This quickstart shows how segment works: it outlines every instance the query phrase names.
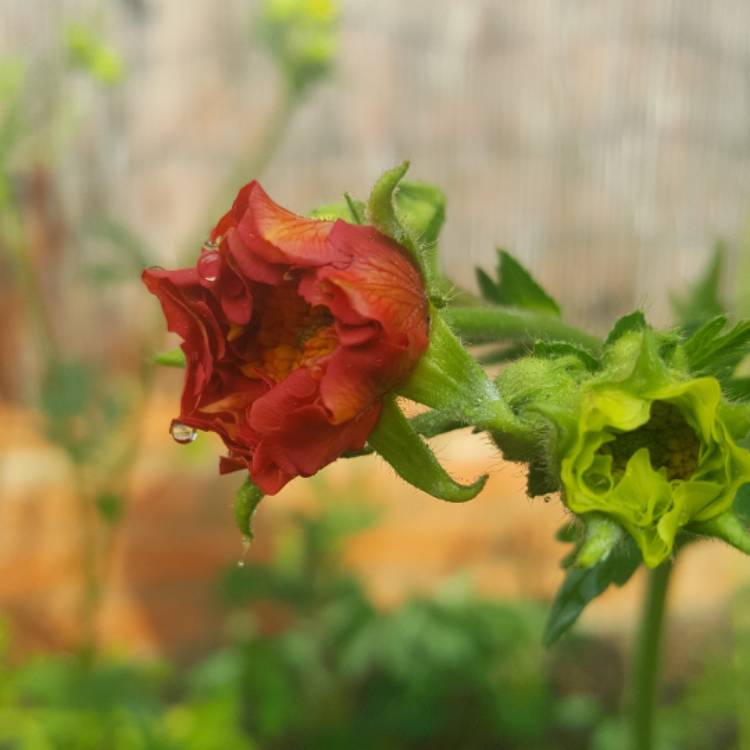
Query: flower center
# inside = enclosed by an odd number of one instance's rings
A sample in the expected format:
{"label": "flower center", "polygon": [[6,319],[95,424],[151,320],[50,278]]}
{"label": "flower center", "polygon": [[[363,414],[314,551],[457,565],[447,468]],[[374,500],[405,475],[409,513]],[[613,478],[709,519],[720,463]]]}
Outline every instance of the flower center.
{"label": "flower center", "polygon": [[327,308],[321,305],[311,306],[297,293],[296,282],[286,282],[277,287],[257,285],[253,291],[254,311],[252,320],[244,332],[234,335],[232,329],[227,337],[231,340],[238,335],[247,334],[246,364],[241,368],[246,377],[255,378],[265,376],[277,383],[283,380],[292,372],[303,367],[311,367],[314,374],[316,362],[333,351],[338,344],[333,325],[333,317]]}
{"label": "flower center", "polygon": [[687,479],[695,473],[698,465],[700,443],[698,438],[677,407],[667,402],[654,401],[651,406],[649,422],[632,431],[618,433],[616,439],[601,446],[598,453],[612,456],[612,471],[618,475],[624,472],[628,461],[635,452],[644,447],[648,449],[652,467],[657,470],[665,467],[668,480]]}

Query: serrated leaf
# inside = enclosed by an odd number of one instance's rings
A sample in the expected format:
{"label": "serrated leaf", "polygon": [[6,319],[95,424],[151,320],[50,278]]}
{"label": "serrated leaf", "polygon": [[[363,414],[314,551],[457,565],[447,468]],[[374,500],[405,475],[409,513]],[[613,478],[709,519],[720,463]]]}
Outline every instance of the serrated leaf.
{"label": "serrated leaf", "polygon": [[476,267],[475,272],[477,283],[482,297],[488,301],[496,304],[500,304],[500,296],[498,287],[495,281],[480,267]]}
{"label": "serrated leaf", "polygon": [[728,380],[738,365],[750,352],[750,320],[739,321],[727,333],[720,335],[726,323],[726,316],[720,315],[705,323],[685,342],[684,347],[690,369],[695,375],[711,375],[721,380]]}
{"label": "serrated leaf", "polygon": [[533,351],[534,356],[551,359],[568,356],[576,356],[589,371],[596,371],[600,366],[598,360],[590,353],[584,349],[567,342],[545,341],[539,341],[535,343]]}
{"label": "serrated leaf", "polygon": [[636,544],[628,535],[619,546],[614,549],[606,559],[588,569],[569,567],[566,577],[553,602],[545,630],[543,639],[545,646],[549,646],[570,629],[587,605],[613,584],[619,587],[626,583],[638,567],[642,559]]}
{"label": "serrated leaf", "polygon": [[637,310],[618,319],[605,340],[605,346],[612,344],[624,335],[630,332],[644,329],[647,325],[643,311]]}
{"label": "serrated leaf", "polygon": [[261,489],[248,478],[238,490],[235,497],[234,508],[235,521],[238,528],[244,537],[248,540],[252,540],[253,536],[252,525],[252,518],[256,509],[263,498],[264,494]]}
{"label": "serrated leaf", "polygon": [[742,377],[740,378],[731,378],[724,383],[723,389],[726,396],[729,400],[744,401],[750,400],[750,377]]}
{"label": "serrated leaf", "polygon": [[152,361],[155,364],[168,367],[179,368],[185,368],[186,364],[186,359],[183,350],[178,348],[172,350],[160,353],[153,356]]}
{"label": "serrated leaf", "polygon": [[560,309],[557,303],[541,286],[532,276],[527,269],[505,250],[499,250],[498,276],[499,280],[497,287],[498,303],[507,306],[521,308],[556,317],[560,317]]}
{"label": "serrated leaf", "polygon": [[720,285],[725,253],[724,245],[717,243],[710,260],[701,276],[692,284],[685,295],[672,294],[671,298],[672,306],[680,326],[688,331],[693,330],[709,319],[726,312],[725,308],[720,299]]}
{"label": "serrated leaf", "polygon": [[476,496],[482,489],[487,479],[487,475],[483,475],[470,485],[463,485],[455,481],[440,464],[431,450],[404,416],[393,398],[387,398],[384,402],[380,419],[375,429],[368,438],[368,443],[380,456],[384,458],[405,481],[435,497],[452,502],[465,502]]}

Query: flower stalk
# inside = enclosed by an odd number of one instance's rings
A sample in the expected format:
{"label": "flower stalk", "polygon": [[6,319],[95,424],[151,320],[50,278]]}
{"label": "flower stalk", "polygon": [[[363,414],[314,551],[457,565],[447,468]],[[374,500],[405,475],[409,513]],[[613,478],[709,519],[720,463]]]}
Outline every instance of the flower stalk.
{"label": "flower stalk", "polygon": [[633,654],[630,701],[631,743],[632,750],[654,750],[654,735],[660,665],[660,655],[668,589],[673,566],[671,562],[667,562],[649,572],[649,577],[639,630]]}

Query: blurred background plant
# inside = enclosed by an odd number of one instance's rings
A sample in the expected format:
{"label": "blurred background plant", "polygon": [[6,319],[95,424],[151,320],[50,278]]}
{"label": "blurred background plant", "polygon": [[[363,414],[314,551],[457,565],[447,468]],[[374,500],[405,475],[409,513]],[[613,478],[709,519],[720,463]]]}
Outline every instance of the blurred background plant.
{"label": "blurred background plant", "polygon": [[[116,87],[128,73],[125,62],[91,25],[69,24],[62,29],[58,48],[50,51],[52,59],[0,60],[0,235],[11,291],[21,298],[28,322],[26,354],[35,357],[36,377],[26,381],[10,397],[37,404],[46,422],[47,435],[67,453],[79,502],[83,590],[81,606],[82,647],[95,650],[95,621],[116,529],[124,508],[132,466],[137,456],[143,413],[153,381],[152,354],[161,335],[160,326],[143,327],[134,354],[139,367],[126,369],[106,344],[97,352],[84,351],[72,335],[76,321],[67,317],[62,299],[74,287],[94,297],[89,306],[99,311],[119,292],[112,285],[137,285],[141,271],[157,257],[135,231],[110,214],[96,197],[97,183],[105,174],[85,175],[79,198],[87,204],[81,221],[70,221],[64,212],[65,154],[92,107],[87,91],[71,97],[73,87]],[[285,128],[299,102],[315,82],[330,72],[336,49],[336,5],[325,0],[296,2],[269,0],[261,5],[253,35],[265,44],[280,73],[281,97],[260,138],[253,138],[235,155],[218,203],[225,209],[245,174],[260,175],[280,143]],[[91,332],[104,341],[114,335],[109,323]],[[204,236],[220,214],[214,211],[202,222],[200,233]],[[195,254],[195,243],[185,253]]]}
{"label": "blurred background plant", "polygon": [[[617,717],[622,669],[615,645],[595,636],[576,636],[547,652],[540,647],[545,606],[531,602],[504,603],[477,597],[460,579],[446,582],[438,596],[412,599],[387,612],[379,608],[341,561],[342,545],[350,535],[376,521],[375,508],[338,496],[319,480],[320,513],[291,515],[274,539],[274,550],[266,563],[248,563],[227,569],[216,592],[225,604],[227,645],[190,665],[132,660],[123,655],[106,655],[93,662],[78,655],[46,656],[14,665],[9,653],[9,632],[4,631],[0,680],[0,743],[11,750],[46,748],[136,750],[155,748],[166,750],[349,748],[408,750],[462,748],[481,750],[491,747],[617,750],[628,746]],[[730,659],[731,647],[727,640],[691,660],[690,669],[672,676],[670,705],[661,726],[659,750],[737,747],[738,723],[744,719],[741,685],[750,676],[747,592],[737,602],[735,663]]]}

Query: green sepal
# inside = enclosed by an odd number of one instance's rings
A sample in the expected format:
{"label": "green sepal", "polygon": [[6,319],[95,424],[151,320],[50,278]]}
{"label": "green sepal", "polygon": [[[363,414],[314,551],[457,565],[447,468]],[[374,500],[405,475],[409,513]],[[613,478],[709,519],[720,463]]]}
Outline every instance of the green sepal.
{"label": "green sepal", "polygon": [[367,205],[367,216],[369,223],[407,248],[413,256],[415,261],[419,263],[420,259],[412,242],[405,229],[401,224],[396,212],[393,195],[400,182],[408,170],[410,162],[404,161],[403,163],[385,172],[377,181],[371,191]]}
{"label": "green sepal", "polygon": [[397,389],[401,395],[431,407],[461,422],[484,429],[506,429],[516,424],[515,418],[494,384],[458,340],[440,314],[433,308],[431,312],[430,336],[428,350],[420,359],[406,382]]}
{"label": "green sepal", "polygon": [[642,559],[637,546],[630,537],[626,536],[621,543],[614,547],[608,555],[590,568],[571,566],[552,604],[543,637],[544,646],[550,646],[571,628],[586,606],[613,584],[620,587],[626,583],[637,569]]}
{"label": "green sepal", "polygon": [[333,221],[340,219],[353,224],[363,224],[366,207],[364,203],[352,198],[346,193],[343,200],[336,203],[328,204],[319,207],[309,212],[309,217],[329,221]]}
{"label": "green sepal", "polygon": [[490,276],[481,269],[477,269],[477,281],[484,297],[495,304],[529,310],[546,315],[560,317],[560,306],[542,287],[522,264],[506,251],[502,249],[498,249],[497,281],[493,281]]}
{"label": "green sepal", "polygon": [[594,372],[600,368],[600,362],[590,352],[583,348],[567,342],[549,341],[539,341],[534,344],[533,352],[533,356],[549,359],[554,359],[562,357],[573,356],[577,357],[587,370]]}
{"label": "green sepal", "polygon": [[462,485],[451,478],[437,460],[431,449],[421,438],[403,414],[393,398],[389,397],[384,400],[381,415],[375,430],[369,435],[368,442],[369,446],[390,464],[401,478],[421,490],[437,498],[453,502],[464,502],[472,499],[481,491],[487,479],[487,475],[483,475],[470,485]]}
{"label": "green sepal", "polygon": [[609,346],[628,333],[645,329],[648,325],[642,311],[637,310],[618,319],[606,338],[605,346]]}
{"label": "green sepal", "polygon": [[393,194],[396,215],[400,224],[404,229],[415,246],[431,293],[432,288],[440,277],[439,260],[437,250],[438,238],[445,220],[445,195],[439,188],[422,182],[402,180]]}
{"label": "green sepal", "polygon": [[690,287],[684,296],[670,294],[672,307],[681,327],[688,332],[695,330],[706,321],[726,311],[720,297],[720,285],[725,256],[725,248],[719,241],[715,246],[710,260],[702,274]]}
{"label": "green sepal", "polygon": [[179,348],[157,354],[152,357],[152,363],[158,365],[175,368],[179,368],[184,369],[186,365],[186,359],[183,350]]}
{"label": "green sepal", "polygon": [[746,554],[750,555],[750,533],[741,519],[731,510],[707,521],[690,525],[687,530],[704,535],[720,539]]}
{"label": "green sepal", "polygon": [[508,362],[512,362],[530,353],[530,346],[523,342],[522,344],[506,345],[481,354],[477,356],[477,360],[480,364],[485,365],[499,364]]}
{"label": "green sepal", "polygon": [[437,188],[426,183],[401,181],[409,167],[409,161],[405,162],[385,172],[374,185],[367,204],[366,214],[368,222],[403,246],[421,270],[429,298],[440,307],[445,305],[444,295],[449,285],[441,275],[438,267],[437,240],[445,218],[445,195]]}
{"label": "green sepal", "polygon": [[252,520],[254,513],[264,496],[263,491],[248,478],[237,491],[233,508],[236,524],[245,539],[249,541],[253,539]]}

